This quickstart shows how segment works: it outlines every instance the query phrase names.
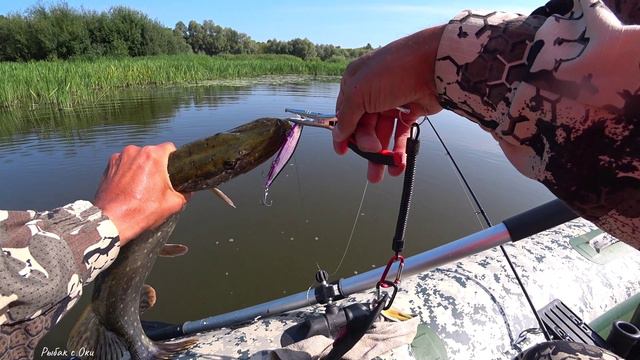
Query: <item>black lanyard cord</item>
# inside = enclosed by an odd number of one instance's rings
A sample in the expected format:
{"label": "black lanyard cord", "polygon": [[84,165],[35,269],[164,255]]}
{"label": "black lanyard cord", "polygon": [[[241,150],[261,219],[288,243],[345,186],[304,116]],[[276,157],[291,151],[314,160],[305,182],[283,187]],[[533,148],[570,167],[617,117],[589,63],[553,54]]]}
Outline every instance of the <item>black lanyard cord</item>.
{"label": "black lanyard cord", "polygon": [[407,162],[404,179],[400,205],[395,232],[393,240],[392,250],[398,255],[403,251],[404,245],[404,238],[414,185],[416,161],[420,146],[420,142],[418,138],[420,133],[420,128],[418,124],[414,123],[411,127],[410,137],[407,140],[406,150],[407,158]]}

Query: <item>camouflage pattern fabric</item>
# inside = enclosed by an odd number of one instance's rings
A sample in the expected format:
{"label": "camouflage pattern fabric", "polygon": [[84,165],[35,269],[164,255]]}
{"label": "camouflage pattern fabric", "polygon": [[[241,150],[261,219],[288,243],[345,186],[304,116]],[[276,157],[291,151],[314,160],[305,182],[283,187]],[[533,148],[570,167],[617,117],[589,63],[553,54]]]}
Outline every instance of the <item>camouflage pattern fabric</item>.
{"label": "camouflage pattern fabric", "polygon": [[87,201],[78,201],[60,208],[39,213],[32,211],[0,211],[0,247],[2,251],[0,258],[0,359],[31,359],[38,342],[46,333],[76,302],[82,294],[82,286],[91,281],[114,261],[120,249],[118,233],[113,223],[104,216],[100,210]]}
{"label": "camouflage pattern fabric", "polygon": [[597,347],[583,344],[563,341],[552,341],[540,343],[528,349],[514,358],[514,360],[623,360],[623,359],[607,351]]}
{"label": "camouflage pattern fabric", "polygon": [[435,70],[437,89],[442,106],[476,122],[494,136],[513,165],[523,174],[542,183],[584,217],[618,238],[640,249],[640,158],[640,129],[638,125],[640,112],[640,27],[635,26],[640,18],[640,4],[638,0],[553,0],[529,16],[499,12],[481,13],[465,11],[454,18],[446,27],[439,47]]}

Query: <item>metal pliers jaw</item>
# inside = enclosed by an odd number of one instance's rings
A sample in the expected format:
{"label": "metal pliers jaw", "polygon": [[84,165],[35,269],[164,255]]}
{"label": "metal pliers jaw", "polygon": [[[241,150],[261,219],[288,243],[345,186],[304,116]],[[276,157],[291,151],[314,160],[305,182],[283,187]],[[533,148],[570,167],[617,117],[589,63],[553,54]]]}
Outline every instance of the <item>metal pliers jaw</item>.
{"label": "metal pliers jaw", "polygon": [[331,130],[337,123],[337,118],[335,114],[325,114],[316,112],[312,112],[304,110],[286,108],[284,112],[292,113],[298,116],[285,119],[287,120],[300,125],[306,126],[310,126],[323,128]]}
{"label": "metal pliers jaw", "polygon": [[[287,118],[287,120],[300,125],[316,127],[332,130],[336,125],[338,120],[335,113],[333,114],[326,114],[296,109],[286,108],[285,111],[296,115],[298,116],[294,118]],[[374,163],[390,166],[402,166],[403,154],[387,150],[382,150],[377,153],[369,152],[365,152],[359,149],[353,138],[348,141],[348,147],[358,155]],[[407,113],[410,111],[402,107],[396,109],[401,113]]]}

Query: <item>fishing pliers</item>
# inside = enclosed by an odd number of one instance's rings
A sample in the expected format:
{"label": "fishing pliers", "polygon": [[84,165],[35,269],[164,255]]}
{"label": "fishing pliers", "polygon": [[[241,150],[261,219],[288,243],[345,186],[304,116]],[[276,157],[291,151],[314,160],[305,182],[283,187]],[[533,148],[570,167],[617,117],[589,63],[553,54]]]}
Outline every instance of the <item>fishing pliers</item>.
{"label": "fishing pliers", "polygon": [[[337,124],[338,120],[336,114],[327,114],[296,109],[286,108],[285,111],[296,115],[298,116],[296,117],[287,118],[287,120],[300,125],[316,127],[332,130]],[[385,149],[378,152],[366,152],[359,149],[353,138],[350,138],[347,146],[358,155],[372,162],[379,164],[391,166],[402,166],[403,154],[398,152],[394,152],[390,150]],[[396,108],[402,113],[408,113],[409,110],[402,108]]]}

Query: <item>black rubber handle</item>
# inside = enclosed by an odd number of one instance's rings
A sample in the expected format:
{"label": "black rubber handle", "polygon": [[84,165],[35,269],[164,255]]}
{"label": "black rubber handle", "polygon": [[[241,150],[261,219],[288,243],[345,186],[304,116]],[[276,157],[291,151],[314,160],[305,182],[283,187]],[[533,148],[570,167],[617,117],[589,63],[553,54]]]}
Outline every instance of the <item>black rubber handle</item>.
{"label": "black rubber handle", "polygon": [[572,220],[579,216],[563,202],[559,199],[557,199],[504,220],[503,223],[507,228],[511,236],[513,242],[517,241]]}
{"label": "black rubber handle", "polygon": [[348,147],[357,154],[362,157],[372,162],[379,164],[390,166],[401,166],[402,160],[402,155],[398,153],[395,153],[389,150],[383,150],[377,153],[369,152],[365,152],[359,149],[355,143],[351,141],[348,142]]}

